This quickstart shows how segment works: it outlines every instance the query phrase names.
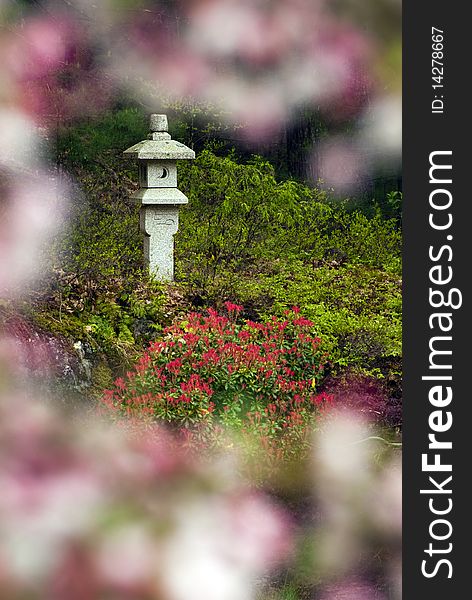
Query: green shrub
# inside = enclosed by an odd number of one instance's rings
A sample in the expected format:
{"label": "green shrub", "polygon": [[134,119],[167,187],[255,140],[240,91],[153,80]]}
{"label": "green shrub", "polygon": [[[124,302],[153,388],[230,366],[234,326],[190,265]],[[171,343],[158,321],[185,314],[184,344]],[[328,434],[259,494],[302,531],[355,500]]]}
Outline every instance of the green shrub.
{"label": "green shrub", "polygon": [[107,113],[97,118],[62,128],[58,131],[56,149],[58,160],[69,168],[76,168],[81,167],[95,172],[108,167],[110,162],[114,162],[113,157],[120,157],[123,150],[146,138],[149,128],[148,119],[143,112],[135,108],[129,108]]}
{"label": "green shrub", "polygon": [[330,205],[325,193],[293,181],[277,182],[271,164],[256,156],[251,164],[239,165],[232,156],[221,158],[205,150],[190,164],[183,164],[180,170],[180,184],[190,198],[190,203],[182,212],[182,225],[179,237],[179,257],[182,262],[182,274],[186,273],[194,264],[204,262],[200,269],[213,278],[221,267],[241,268],[254,261],[281,258],[299,258],[305,261],[325,261],[356,262],[380,268],[399,264],[401,237],[394,220],[384,220],[378,213],[372,220],[358,212],[350,213],[341,205]]}
{"label": "green shrub", "polygon": [[272,167],[258,157],[249,165],[238,165],[232,157],[220,158],[205,151],[193,163],[183,166],[182,185],[190,198],[190,203],[184,211],[177,243],[177,272],[194,301],[204,306],[221,306],[226,299],[244,304],[251,318],[263,318],[297,304],[314,322],[332,358],[332,369],[354,367],[370,374],[386,377],[400,369],[401,349],[401,234],[394,219],[383,219],[378,212],[371,219],[357,211],[348,211],[344,204],[331,205],[324,194],[295,182],[277,182]]}
{"label": "green shrub", "polygon": [[[63,323],[71,317],[71,329],[86,329],[95,346],[109,352],[130,354],[146,343],[188,305],[221,308],[226,300],[245,305],[245,316],[258,321],[297,305],[314,323],[331,360],[331,370],[354,368],[372,375],[398,378],[401,356],[401,232],[399,228],[400,193],[386,199],[395,218],[385,219],[374,209],[369,217],[346,202],[332,203],[324,192],[293,181],[277,181],[272,165],[258,156],[241,165],[234,154],[221,158],[207,150],[198,153],[196,160],[179,163],[179,187],[189,196],[190,204],[182,209],[180,229],[175,238],[177,291],[176,287],[155,286],[142,269],[143,257],[137,210],[127,199],[137,186],[136,166],[121,157],[122,150],[147,135],[147,119],[138,109],[125,109],[88,123],[80,124],[59,135],[59,157],[69,170],[75,172],[84,193],[74,213],[69,232],[57,249],[56,276],[48,292],[48,310]],[[206,117],[199,111],[185,106],[183,121],[170,120],[179,130],[173,134],[191,143]],[[201,132],[211,136],[211,118]]]}
{"label": "green shrub", "polygon": [[255,433],[269,448],[273,442],[278,448],[291,446],[285,441],[303,440],[312,416],[330,401],[326,395],[317,393],[316,389],[322,378],[324,365],[327,359],[320,346],[320,339],[313,334],[314,324],[298,314],[298,308],[286,313],[282,319],[274,317],[260,324],[249,320],[242,322],[236,318],[242,307],[227,302],[228,317],[210,309],[207,316],[197,313],[165,330],[162,340],[152,343],[126,378],[117,380],[113,389],[106,392],[104,399],[108,406],[122,414],[137,417],[146,417],[178,426],[190,427],[203,422],[211,424],[216,422]]}

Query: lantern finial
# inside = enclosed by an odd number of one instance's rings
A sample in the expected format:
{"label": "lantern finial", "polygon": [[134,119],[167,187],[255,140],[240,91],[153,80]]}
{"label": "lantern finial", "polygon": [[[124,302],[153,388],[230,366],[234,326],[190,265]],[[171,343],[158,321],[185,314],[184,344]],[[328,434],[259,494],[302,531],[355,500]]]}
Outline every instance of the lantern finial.
{"label": "lantern finial", "polygon": [[168,132],[168,122],[166,114],[150,114],[150,133],[159,132]]}

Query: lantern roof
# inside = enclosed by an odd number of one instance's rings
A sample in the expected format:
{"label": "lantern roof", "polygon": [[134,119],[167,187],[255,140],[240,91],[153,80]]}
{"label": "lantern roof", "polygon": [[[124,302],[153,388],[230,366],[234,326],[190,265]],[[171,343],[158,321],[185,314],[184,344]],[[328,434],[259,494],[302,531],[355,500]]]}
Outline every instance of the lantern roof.
{"label": "lantern roof", "polygon": [[188,203],[188,199],[178,188],[140,188],[131,198],[132,201],[141,205],[179,205]]}
{"label": "lantern roof", "polygon": [[166,115],[152,114],[150,118],[150,130],[149,139],[141,141],[123,152],[123,156],[129,158],[145,160],[162,160],[195,159],[195,153],[192,149],[177,141],[171,139],[171,137],[167,132],[168,127]]}

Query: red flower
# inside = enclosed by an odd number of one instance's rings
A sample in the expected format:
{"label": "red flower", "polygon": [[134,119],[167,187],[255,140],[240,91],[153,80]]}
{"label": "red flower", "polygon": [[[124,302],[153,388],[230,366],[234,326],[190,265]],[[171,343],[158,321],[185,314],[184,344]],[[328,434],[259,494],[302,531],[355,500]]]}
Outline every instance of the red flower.
{"label": "red flower", "polygon": [[122,390],[126,389],[126,384],[123,378],[119,377],[121,378],[117,378],[114,383],[117,388]]}
{"label": "red flower", "polygon": [[224,304],[226,308],[229,313],[234,313],[238,314],[243,311],[243,306],[237,305],[230,302],[225,302],[225,304]]}
{"label": "red flower", "polygon": [[182,359],[180,358],[176,358],[176,359],[167,363],[166,367],[168,371],[177,375],[179,373],[182,366]]}

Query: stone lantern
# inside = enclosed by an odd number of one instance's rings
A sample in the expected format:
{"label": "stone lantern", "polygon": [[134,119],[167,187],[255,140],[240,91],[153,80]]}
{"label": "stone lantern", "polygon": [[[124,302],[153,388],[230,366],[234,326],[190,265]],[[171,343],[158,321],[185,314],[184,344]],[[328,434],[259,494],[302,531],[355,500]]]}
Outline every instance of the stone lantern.
{"label": "stone lantern", "polygon": [[150,271],[157,279],[172,281],[174,276],[174,244],[173,237],[178,229],[180,205],[187,204],[189,199],[177,188],[177,170],[176,161],[180,159],[195,159],[195,152],[183,144],[173,140],[167,132],[168,126],[166,115],[152,114],[150,118],[150,130],[149,139],[142,141],[123,152],[124,156],[138,160],[140,189],[131,197],[132,201],[141,205],[140,216],[140,228],[144,236],[144,249],[145,259]]}

